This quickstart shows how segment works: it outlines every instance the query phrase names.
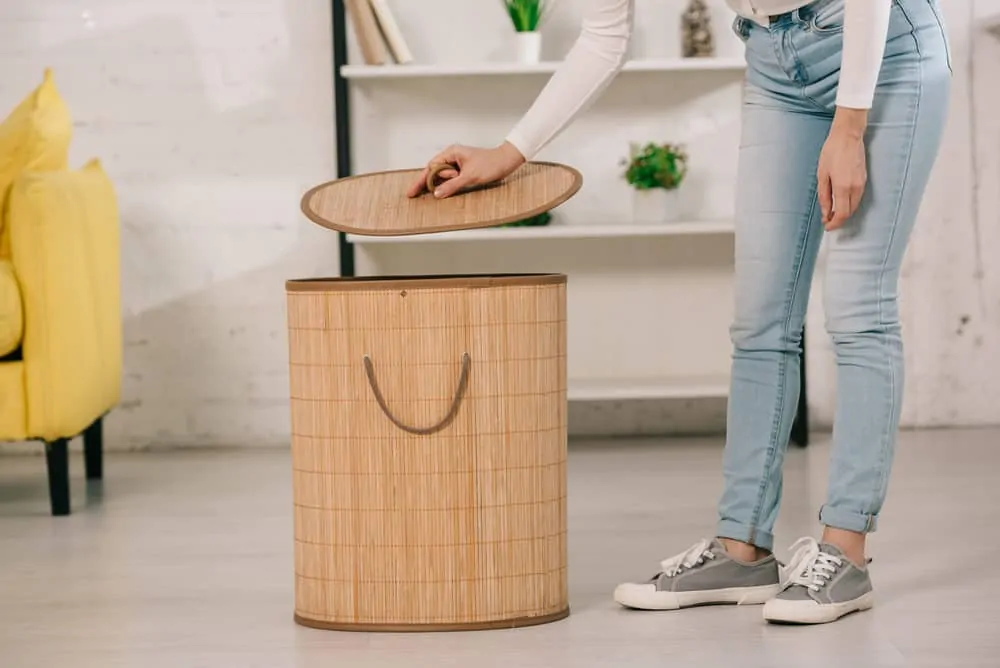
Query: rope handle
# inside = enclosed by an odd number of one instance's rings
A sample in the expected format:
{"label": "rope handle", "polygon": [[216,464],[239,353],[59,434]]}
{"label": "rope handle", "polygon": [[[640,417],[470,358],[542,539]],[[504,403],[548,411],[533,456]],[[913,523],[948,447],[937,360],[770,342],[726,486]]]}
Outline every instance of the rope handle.
{"label": "rope handle", "polygon": [[444,418],[437,423],[428,427],[415,427],[405,424],[392,414],[380,390],[375,377],[374,367],[370,357],[366,354],[363,359],[367,378],[374,397],[380,408],[392,423],[402,430],[412,434],[425,435],[435,433],[443,429],[453,420],[456,415],[467,388],[471,362],[470,355],[466,351],[462,357],[462,365],[457,388],[450,408]]}
{"label": "rope handle", "polygon": [[455,165],[450,163],[435,163],[430,166],[427,176],[426,183],[427,192],[433,193],[437,184],[437,178],[444,170],[452,169],[458,172],[459,168]]}

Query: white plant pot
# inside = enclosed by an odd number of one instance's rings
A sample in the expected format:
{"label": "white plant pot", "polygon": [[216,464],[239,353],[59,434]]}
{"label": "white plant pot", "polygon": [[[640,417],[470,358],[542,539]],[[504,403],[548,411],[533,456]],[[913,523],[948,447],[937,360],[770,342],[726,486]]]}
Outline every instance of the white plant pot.
{"label": "white plant pot", "polygon": [[680,212],[680,205],[678,191],[661,188],[654,188],[645,190],[633,189],[633,219],[635,223],[646,224],[652,224],[674,222],[678,220]]}
{"label": "white plant pot", "polygon": [[535,31],[533,32],[515,32],[515,39],[517,62],[524,64],[534,64],[539,62],[541,57],[542,37],[540,32]]}

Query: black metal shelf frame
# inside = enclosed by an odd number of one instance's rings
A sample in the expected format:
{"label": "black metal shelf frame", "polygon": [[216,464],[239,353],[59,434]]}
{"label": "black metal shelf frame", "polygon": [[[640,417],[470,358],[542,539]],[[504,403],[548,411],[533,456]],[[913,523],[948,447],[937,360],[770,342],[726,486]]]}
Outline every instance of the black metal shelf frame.
{"label": "black metal shelf frame", "polygon": [[[347,36],[347,20],[344,0],[332,0],[333,75],[335,126],[337,161],[337,177],[341,178],[352,175],[352,153],[350,92],[348,81],[342,76],[341,69],[347,62],[348,41]],[[805,327],[802,336],[802,351],[800,369],[800,392],[796,415],[791,432],[791,441],[803,447],[808,444],[808,407],[806,387]],[[346,277],[355,277],[355,249],[343,232],[338,232],[340,275]]]}
{"label": "black metal shelf frame", "polygon": [[[347,64],[348,41],[347,36],[347,20],[344,0],[332,0],[333,74],[336,149],[337,153],[337,178],[343,178],[352,175],[352,164],[350,91],[347,80],[342,76],[341,68]],[[345,233],[338,231],[338,237],[340,276],[352,278],[355,274],[355,257],[353,245],[349,242]]]}

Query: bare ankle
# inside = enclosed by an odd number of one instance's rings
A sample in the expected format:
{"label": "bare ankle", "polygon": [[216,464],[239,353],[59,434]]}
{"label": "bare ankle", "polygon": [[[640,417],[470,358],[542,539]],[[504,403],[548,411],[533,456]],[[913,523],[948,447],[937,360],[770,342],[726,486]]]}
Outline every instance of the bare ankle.
{"label": "bare ankle", "polygon": [[739,561],[752,562],[757,561],[769,555],[769,552],[751,544],[727,538],[719,538],[728,555]]}
{"label": "bare ankle", "polygon": [[860,568],[864,568],[866,561],[866,535],[862,533],[829,527],[824,527],[822,542],[833,545],[839,549],[847,559]]}

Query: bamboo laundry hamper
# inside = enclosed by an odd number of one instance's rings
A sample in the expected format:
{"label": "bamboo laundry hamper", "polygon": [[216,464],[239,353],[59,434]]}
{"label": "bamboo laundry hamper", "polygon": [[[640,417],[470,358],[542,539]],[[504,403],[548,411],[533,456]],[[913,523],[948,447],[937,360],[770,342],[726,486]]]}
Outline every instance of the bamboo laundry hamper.
{"label": "bamboo laundry hamper", "polygon": [[[568,616],[566,517],[566,276],[539,274],[292,279],[286,284],[289,336],[295,555],[295,620],[302,625],[328,629],[367,631],[420,631],[507,628],[551,622]],[[383,172],[342,179],[311,189],[302,200],[308,218],[329,228],[363,234],[411,234],[497,225],[540,213],[570,198],[581,187],[580,173],[559,164],[528,163],[499,185],[444,199],[407,197],[405,191],[421,170]]]}

